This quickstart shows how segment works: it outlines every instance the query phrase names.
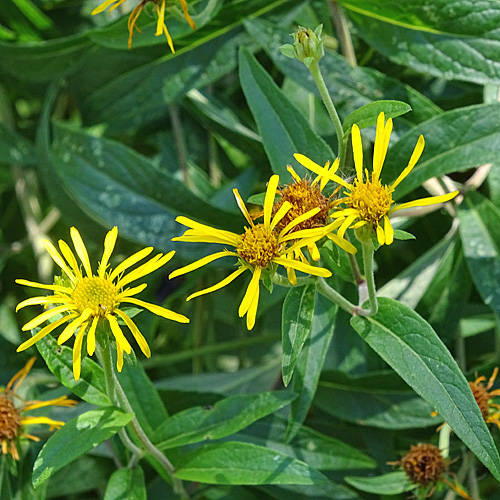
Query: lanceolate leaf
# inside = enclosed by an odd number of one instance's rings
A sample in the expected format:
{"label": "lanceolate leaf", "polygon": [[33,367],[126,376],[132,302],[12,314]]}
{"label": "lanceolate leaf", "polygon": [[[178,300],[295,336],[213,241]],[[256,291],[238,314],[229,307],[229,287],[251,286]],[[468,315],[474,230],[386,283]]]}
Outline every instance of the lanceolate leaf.
{"label": "lanceolate leaf", "polygon": [[182,457],[176,464],[175,476],[182,479],[213,484],[234,484],[247,485],[270,484],[320,484],[329,482],[326,477],[303,462],[273,450],[247,443],[233,442],[208,445]]}
{"label": "lanceolate leaf", "polygon": [[451,427],[455,433],[476,455],[498,480],[500,477],[500,457],[478,406],[466,380],[450,353],[430,326],[415,312],[394,300],[381,298],[379,302],[379,311],[375,316],[369,317],[354,316],[350,323],[361,336],[414,390],[431,404]]}
{"label": "lanceolate leaf", "polygon": [[396,495],[401,494],[416,488],[416,485],[409,481],[408,477],[404,471],[396,471],[384,475],[371,477],[353,476],[345,477],[345,481],[352,486],[362,491],[382,495]]}
{"label": "lanceolate leaf", "polygon": [[286,297],[283,305],[282,314],[282,343],[283,349],[282,364],[283,384],[287,386],[293,374],[295,364],[305,342],[310,332],[314,310],[314,298],[315,290],[313,285],[308,285],[303,287],[297,287],[291,288]]}
{"label": "lanceolate leaf", "polygon": [[40,452],[35,463],[33,471],[33,484],[36,488],[46,481],[53,473],[70,463],[80,456],[86,453],[102,442],[114,435],[132,419],[133,415],[114,407],[107,407],[85,413],[71,420],[51,436]]}
{"label": "lanceolate leaf", "polygon": [[305,173],[305,169],[296,163],[292,154],[299,152],[317,160],[321,163],[334,160],[334,155],[326,142],[314,132],[306,119],[289,101],[254,57],[243,47],[240,51],[240,81],[248,104],[256,121],[259,131],[273,171],[285,179],[290,177],[287,171],[287,164],[293,163],[299,172]]}
{"label": "lanceolate leaf", "polygon": [[154,436],[154,441],[160,449],[168,449],[209,439],[218,439],[234,433],[246,427],[255,421],[280,409],[295,399],[296,394],[282,391],[280,392],[265,392],[260,394],[235,396],[219,401],[210,407],[193,407],[179,413],[165,420],[158,428]]}
{"label": "lanceolate leaf", "polygon": [[104,373],[101,367],[96,363],[86,356],[82,358],[82,377],[76,382],[73,373],[73,351],[70,347],[58,345],[56,339],[49,335],[36,342],[36,346],[41,355],[44,359],[49,369],[58,380],[75,394],[87,402],[99,406],[106,406],[111,403],[106,393]]}
{"label": "lanceolate leaf", "polygon": [[115,471],[109,479],[104,496],[104,500],[146,500],[147,498],[146,488],[143,470],[138,466],[131,469],[129,468],[122,468]]}
{"label": "lanceolate leaf", "polygon": [[467,195],[459,212],[460,220],[460,232],[468,267],[475,285],[485,303],[500,317],[500,210],[492,203],[480,194],[472,192]]}
{"label": "lanceolate leaf", "polygon": [[487,163],[497,161],[500,153],[500,104],[490,104],[465,107],[444,113],[420,124],[406,134],[388,151],[382,174],[385,183],[395,180],[408,163],[410,157],[420,135],[424,135],[425,147],[422,156],[412,171],[396,189],[395,196],[399,199],[421,185],[426,180],[432,177],[465,170]]}

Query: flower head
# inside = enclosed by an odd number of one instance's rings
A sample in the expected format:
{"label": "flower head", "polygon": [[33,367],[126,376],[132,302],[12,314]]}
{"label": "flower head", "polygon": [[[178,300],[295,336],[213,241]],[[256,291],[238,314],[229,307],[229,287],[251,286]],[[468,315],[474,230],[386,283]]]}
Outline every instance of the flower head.
{"label": "flower head", "polygon": [[318,62],[323,57],[324,53],[323,41],[321,36],[323,26],[321,23],[314,31],[308,28],[299,27],[297,31],[292,34],[294,41],[293,45],[287,44],[280,47],[283,54],[288,57],[297,59],[302,62],[308,67],[314,62]]}
{"label": "flower head", "polygon": [[274,174],[269,181],[265,197],[262,223],[255,224],[237,190],[233,190],[238,205],[249,224],[242,235],[217,229],[196,222],[184,217],[177,217],[176,221],[190,228],[181,237],[173,238],[174,241],[216,243],[233,247],[233,252],[226,249],[203,258],[170,274],[170,279],[199,268],[220,258],[230,256],[238,258],[239,268],[217,284],[192,294],[186,300],[215,291],[225,286],[247,270],[252,273],[252,278],[239,308],[239,317],[247,315],[247,328],[252,329],[255,323],[259,294],[259,283],[264,272],[274,273],[278,265],[318,276],[327,277],[331,275],[330,271],[293,259],[292,256],[295,251],[322,237],[329,228],[316,228],[293,231],[299,224],[319,213],[319,208],[314,208],[292,220],[279,230],[276,228],[291,209],[291,204],[286,200],[273,215],[273,205],[279,180],[278,176]]}
{"label": "flower head", "polygon": [[[55,399],[44,401],[33,400],[31,401],[26,401],[17,394],[16,391],[33,366],[36,358],[33,356],[19,372],[15,374],[4,389],[0,389],[0,440],[3,454],[11,454],[14,459],[18,460],[19,456],[16,445],[16,439],[22,436],[36,441],[40,438],[24,432],[24,426],[39,424],[46,424],[53,428],[59,428],[65,423],[42,416],[34,416],[24,415],[24,412],[48,406],[59,406],[70,407],[76,404],[76,401],[71,400],[64,396]],[[16,404],[15,400],[19,400],[21,404]]]}
{"label": "flower head", "polygon": [[[157,22],[156,36],[165,34],[167,41],[172,53],[175,53],[172,39],[167,29],[164,18],[165,18],[166,0],[140,0],[137,6],[134,8],[129,16],[128,23],[129,38],[128,41],[128,48],[130,49],[132,44],[132,40],[134,33],[134,29],[140,32],[142,31],[137,26],[137,21],[144,7],[147,3],[152,2],[155,6],[158,19]],[[92,11],[92,15],[94,15],[102,12],[110,6],[109,13],[123,3],[126,0],[107,0]],[[188,11],[186,0],[179,0],[186,20],[193,30],[196,26]]]}
{"label": "flower head", "polygon": [[393,194],[397,187],[411,171],[420,157],[424,148],[424,137],[420,136],[407,166],[392,184],[386,185],[381,182],[380,176],[387,151],[392,130],[392,120],[385,121],[384,113],[380,113],[378,117],[373,157],[373,169],[371,177],[367,170],[363,168],[363,152],[360,131],[357,125],[352,126],[352,139],[356,176],[352,184],[333,173],[325,171],[322,167],[301,154],[294,154],[295,158],[304,166],[314,172],[325,176],[343,186],[346,190],[343,197],[338,202],[345,207],[337,210],[332,216],[343,220],[337,235],[342,238],[347,228],[359,228],[366,226],[369,230],[374,232],[380,245],[392,243],[394,238],[394,230],[391,224],[389,217],[397,211],[406,208],[431,205],[449,201],[457,195],[458,191],[440,196],[428,197],[405,203],[396,204],[393,199]]}
{"label": "flower head", "polygon": [[498,373],[498,367],[496,367],[493,372],[486,386],[482,384],[487,379],[483,376],[479,377],[473,382],[468,382],[471,390],[484,418],[487,423],[493,423],[500,428],[500,405],[496,404],[493,398],[500,396],[500,389],[490,390],[493,385]]}
{"label": "flower head", "polygon": [[96,276],[93,274],[87,250],[77,229],[72,226],[70,233],[74,247],[83,267],[82,271],[72,250],[62,239],[58,241],[61,254],[49,240],[43,240],[44,246],[54,261],[62,270],[66,277],[60,284],[46,285],[21,279],[15,280],[18,284],[53,291],[52,295],[29,298],[18,304],[16,311],[30,305],[55,305],[24,325],[21,330],[28,331],[59,315],[63,316],[43,328],[31,338],[18,347],[18,352],[26,349],[63,324],[67,324],[58,338],[58,344],[63,344],[77,332],[73,350],[73,370],[75,379],[79,380],[81,369],[81,354],[83,339],[87,333],[87,353],[92,357],[96,346],[96,330],[99,323],[108,323],[117,345],[117,367],[120,372],[123,365],[123,352],[130,353],[131,347],[118,322],[118,318],[129,328],[143,353],[148,357],[151,353],[146,340],[130,317],[120,308],[121,304],[132,304],[146,309],[161,317],[183,323],[190,322],[187,317],[156,305],[145,302],[133,297],[146,288],[147,283],[131,288],[126,287],[131,283],[151,273],[166,264],[174,255],[174,250],[165,255],[159,254],[125,275],[126,270],[150,254],[154,248],[148,247],[136,253],[122,262],[114,270],[108,269],[108,264],[116,242],[118,231],[116,226],[108,232],[105,239],[103,255],[98,267]]}

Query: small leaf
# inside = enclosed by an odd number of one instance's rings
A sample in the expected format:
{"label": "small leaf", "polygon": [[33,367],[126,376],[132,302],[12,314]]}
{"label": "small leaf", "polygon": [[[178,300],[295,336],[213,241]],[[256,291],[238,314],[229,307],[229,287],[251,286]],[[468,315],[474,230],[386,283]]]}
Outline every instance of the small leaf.
{"label": "small leaf", "polygon": [[282,370],[283,382],[286,388],[292,377],[296,362],[304,344],[311,330],[311,325],[314,312],[314,297],[315,289],[313,285],[309,285],[302,287],[295,287],[290,289],[283,304],[282,315]]}
{"label": "small leaf", "polygon": [[282,391],[280,392],[268,392],[252,395],[233,396],[219,401],[213,406],[208,408],[202,407],[189,408],[165,420],[158,428],[154,436],[154,441],[158,448],[167,449],[198,442],[208,439],[218,439],[232,434],[246,427],[255,421],[282,408],[295,399],[296,394]]}
{"label": "small leaf", "polygon": [[394,239],[401,240],[412,240],[416,239],[414,235],[410,233],[403,230],[398,229],[394,231]]}
{"label": "small leaf", "polygon": [[51,436],[45,444],[39,454],[34,465],[32,482],[35,488],[40,486],[55,472],[91,450],[99,444],[115,434],[133,418],[133,414],[125,413],[117,407],[108,407],[86,412],[68,422]]}
{"label": "small leaf", "polygon": [[348,115],[343,124],[343,129],[344,133],[350,133],[353,124],[356,124],[360,129],[369,127],[376,124],[378,116],[381,112],[385,112],[385,119],[394,118],[409,112],[412,110],[411,106],[406,103],[399,101],[381,100],[362,106]]}
{"label": "small leaf", "polygon": [[273,450],[246,443],[232,442],[207,445],[181,458],[176,464],[175,476],[180,479],[211,484],[231,484],[248,485],[271,484],[305,484],[309,485],[327,483],[327,478],[303,462]]}
{"label": "small leaf", "polygon": [[[96,363],[86,356],[82,358],[81,378],[76,382],[73,373],[73,352],[72,348],[58,345],[54,337],[47,335],[35,344],[46,363],[48,368],[61,383],[75,394],[87,402],[99,406],[106,406],[111,403],[106,393],[104,373],[101,367]],[[34,329],[32,333],[34,334],[40,329]]]}
{"label": "small leaf", "polygon": [[115,471],[109,479],[104,496],[104,500],[147,500],[146,488],[143,470],[138,466],[131,469],[129,468],[122,468]]}
{"label": "small leaf", "polygon": [[469,192],[459,210],[460,224],[460,233],[467,263],[471,276],[478,291],[485,303],[499,316],[500,310],[500,210],[491,202],[479,193]]}
{"label": "small leaf", "polygon": [[379,303],[379,312],[371,317],[354,316],[351,320],[352,326],[371,347],[420,395],[430,403],[464,443],[490,471],[496,478],[500,480],[500,457],[480,410],[473,396],[467,381],[449,352],[437,335],[427,322],[416,313],[402,304],[390,299],[380,298]]}
{"label": "small leaf", "polygon": [[284,179],[290,178],[286,168],[288,163],[293,163],[299,173],[305,173],[305,169],[293,159],[293,154],[299,152],[321,163],[334,160],[334,154],[326,142],[314,132],[308,122],[283,94],[266,71],[245,48],[241,48],[239,57],[240,65],[240,81],[248,104],[256,121],[262,140],[265,149],[274,172],[278,174]]}
{"label": "small leaf", "polygon": [[403,471],[395,471],[384,475],[371,477],[353,476],[348,476],[344,478],[347,483],[362,491],[382,495],[394,495],[401,494],[416,488],[416,485],[410,482],[405,472]]}

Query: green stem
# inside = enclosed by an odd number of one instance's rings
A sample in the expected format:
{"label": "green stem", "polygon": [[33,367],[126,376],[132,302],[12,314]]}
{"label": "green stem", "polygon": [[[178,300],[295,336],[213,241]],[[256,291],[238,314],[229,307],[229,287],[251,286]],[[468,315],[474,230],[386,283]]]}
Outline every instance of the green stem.
{"label": "green stem", "polygon": [[450,435],[452,431],[451,427],[445,422],[441,427],[439,434],[439,447],[441,454],[445,459],[448,458],[449,454]]}
{"label": "green stem", "polygon": [[338,141],[339,151],[340,166],[344,166],[345,158],[344,135],[341,121],[328,91],[319,66],[318,62],[315,60],[310,63],[309,69],[318,89],[334,126],[336,131]]}
{"label": "green stem", "polygon": [[337,305],[348,313],[352,315],[369,316],[373,314],[371,310],[362,308],[352,303],[331,287],[329,286],[323,278],[318,278],[316,282],[316,287],[318,292],[326,298]]}
{"label": "green stem", "polygon": [[317,278],[312,276],[304,277],[298,277],[296,285],[291,284],[286,277],[276,273],[271,278],[272,283],[286,288],[290,288],[296,286],[303,286],[308,284],[312,284],[316,283]]}
{"label": "green stem", "polygon": [[343,11],[336,1],[329,0],[328,5],[334,22],[337,35],[339,39],[342,52],[349,64],[353,67],[357,67],[357,62],[355,53],[346,17]]}
{"label": "green stem", "polygon": [[[105,375],[105,379],[107,392],[112,401],[116,400],[121,408],[128,413],[135,414],[129,424],[143,448],[145,450],[156,459],[172,479],[174,491],[184,500],[190,499],[183,486],[182,481],[174,476],[175,469],[173,465],[163,453],[151,442],[141,426],[126,395],[117,378],[112,365],[112,358],[109,343],[102,349],[98,346],[96,346],[97,355],[102,365]],[[134,445],[137,450],[142,451]],[[123,445],[127,446],[126,441]]]}
{"label": "green stem", "polygon": [[378,303],[376,293],[376,289],[375,285],[373,268],[374,252],[374,247],[372,241],[362,242],[362,248],[364,268],[365,276],[367,287],[370,306],[370,316],[376,314],[378,310]]}

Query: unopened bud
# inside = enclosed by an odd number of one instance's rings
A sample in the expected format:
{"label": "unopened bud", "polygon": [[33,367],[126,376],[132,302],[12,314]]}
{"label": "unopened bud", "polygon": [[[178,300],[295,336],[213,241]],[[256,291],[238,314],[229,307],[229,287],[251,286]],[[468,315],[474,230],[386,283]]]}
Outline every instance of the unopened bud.
{"label": "unopened bud", "polygon": [[303,62],[309,69],[309,67],[313,61],[318,62],[324,54],[323,42],[321,36],[323,25],[319,25],[314,31],[308,28],[299,27],[298,31],[292,34],[294,41],[293,45],[289,44],[286,44],[280,47],[281,52],[286,56],[291,58],[295,58]]}

